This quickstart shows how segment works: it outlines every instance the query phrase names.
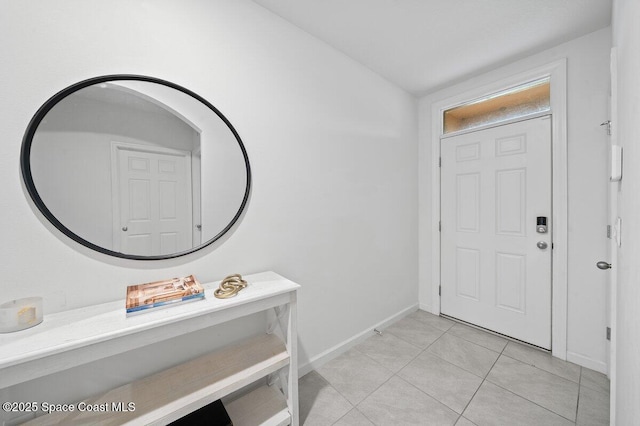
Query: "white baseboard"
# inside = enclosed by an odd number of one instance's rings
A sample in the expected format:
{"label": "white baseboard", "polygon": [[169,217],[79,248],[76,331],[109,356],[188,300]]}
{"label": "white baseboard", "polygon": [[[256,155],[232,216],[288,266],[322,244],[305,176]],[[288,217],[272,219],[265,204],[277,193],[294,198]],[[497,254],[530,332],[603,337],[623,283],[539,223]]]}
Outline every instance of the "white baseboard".
{"label": "white baseboard", "polygon": [[374,334],[374,329],[382,330],[391,324],[418,310],[418,304],[415,304],[391,316],[380,322],[369,327],[365,330],[346,340],[330,348],[318,355],[313,357],[306,363],[298,367],[299,378],[316,369],[355,346]]}
{"label": "white baseboard", "polygon": [[602,373],[606,375],[608,370],[606,362],[595,360],[586,356],[571,352],[567,350],[567,361],[574,363],[579,365]]}
{"label": "white baseboard", "polygon": [[[420,303],[418,307],[419,309],[427,312],[430,313],[434,314],[432,307],[432,306],[425,304]],[[439,314],[440,313],[436,314],[439,315]]]}

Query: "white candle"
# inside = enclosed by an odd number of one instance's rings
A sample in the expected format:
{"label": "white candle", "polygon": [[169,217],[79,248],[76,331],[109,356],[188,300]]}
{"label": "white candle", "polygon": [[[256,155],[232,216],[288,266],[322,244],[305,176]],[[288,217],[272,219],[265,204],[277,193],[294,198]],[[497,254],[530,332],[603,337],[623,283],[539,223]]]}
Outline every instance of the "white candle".
{"label": "white candle", "polygon": [[17,331],[32,327],[42,322],[43,318],[42,305],[42,297],[30,297],[15,300],[1,304],[0,307],[0,333],[5,333]]}

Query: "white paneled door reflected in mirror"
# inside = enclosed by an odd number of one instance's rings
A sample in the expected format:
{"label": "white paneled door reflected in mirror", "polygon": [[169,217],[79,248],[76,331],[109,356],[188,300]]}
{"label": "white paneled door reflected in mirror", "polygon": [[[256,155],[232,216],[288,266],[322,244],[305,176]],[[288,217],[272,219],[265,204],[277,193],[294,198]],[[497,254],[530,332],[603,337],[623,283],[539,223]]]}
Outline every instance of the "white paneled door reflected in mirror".
{"label": "white paneled door reflected in mirror", "polygon": [[120,75],[93,78],[66,88],[47,101],[34,116],[24,137],[21,156],[22,172],[26,187],[35,204],[48,220],[67,236],[88,247],[103,253],[119,257],[144,260],[166,259],[190,253],[217,240],[236,223],[247,203],[250,188],[251,176],[247,153],[238,133],[220,111],[199,95],[172,83],[144,76]]}

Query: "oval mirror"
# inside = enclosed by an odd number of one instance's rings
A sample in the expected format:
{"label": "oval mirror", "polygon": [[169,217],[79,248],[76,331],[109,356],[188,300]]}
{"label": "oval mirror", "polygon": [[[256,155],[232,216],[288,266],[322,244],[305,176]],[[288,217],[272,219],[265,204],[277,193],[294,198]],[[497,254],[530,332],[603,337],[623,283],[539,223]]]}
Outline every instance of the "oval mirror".
{"label": "oval mirror", "polygon": [[248,200],[251,178],[248,156],[239,136],[231,124],[214,106],[198,95],[173,83],[143,76],[117,75],[93,78],[68,87],[51,98],[40,108],[28,126],[22,145],[21,166],[26,188],[35,204],[48,220],[67,236],[92,249],[117,257],[145,260],[166,259],[191,253],[219,239],[239,218]]}

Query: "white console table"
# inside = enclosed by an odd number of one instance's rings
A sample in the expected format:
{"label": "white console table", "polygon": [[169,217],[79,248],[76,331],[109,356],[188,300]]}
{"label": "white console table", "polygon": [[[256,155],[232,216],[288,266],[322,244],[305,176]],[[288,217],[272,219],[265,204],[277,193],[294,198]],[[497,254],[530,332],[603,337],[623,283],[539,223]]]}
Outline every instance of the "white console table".
{"label": "white console table", "polygon": [[217,299],[212,295],[218,283],[204,284],[206,299],[126,317],[123,300],[44,316],[44,323],[30,329],[10,334],[0,334],[0,389],[121,353],[258,312],[273,309],[266,334],[254,337],[112,390],[104,394],[84,401],[90,405],[118,402],[134,402],[135,411],[107,412],[102,413],[79,411],[44,415],[27,423],[36,425],[71,424],[166,424],[263,378],[278,379],[279,385],[264,385],[228,404],[227,409],[235,425],[298,425],[297,343],[296,326],[296,291],[300,286],[272,272],[244,276],[250,285],[231,299]]}

